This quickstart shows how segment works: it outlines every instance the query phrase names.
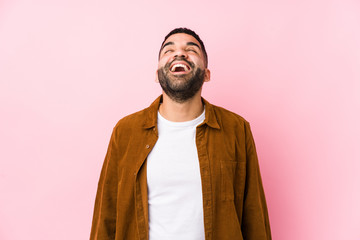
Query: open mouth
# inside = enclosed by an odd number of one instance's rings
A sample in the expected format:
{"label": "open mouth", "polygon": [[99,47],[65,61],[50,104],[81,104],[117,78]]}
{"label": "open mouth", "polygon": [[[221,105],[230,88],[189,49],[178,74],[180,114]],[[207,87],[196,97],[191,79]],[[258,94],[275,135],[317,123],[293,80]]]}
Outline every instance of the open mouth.
{"label": "open mouth", "polygon": [[187,64],[183,63],[177,63],[173,64],[170,68],[170,71],[173,73],[186,73],[190,71],[190,67]]}

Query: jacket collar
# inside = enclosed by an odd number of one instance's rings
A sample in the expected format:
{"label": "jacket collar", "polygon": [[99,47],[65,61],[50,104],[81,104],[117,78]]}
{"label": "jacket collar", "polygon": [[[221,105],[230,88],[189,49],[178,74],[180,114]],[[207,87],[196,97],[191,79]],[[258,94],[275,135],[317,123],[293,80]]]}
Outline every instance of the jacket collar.
{"label": "jacket collar", "polygon": [[[143,126],[146,129],[152,128],[156,126],[157,122],[157,114],[159,107],[159,106],[162,101],[162,95],[160,95],[149,107],[145,109],[145,118]],[[220,126],[216,117],[216,114],[214,110],[214,106],[207,101],[203,98],[201,98],[205,106],[205,119],[203,123],[208,125],[208,126],[216,129],[220,129]]]}

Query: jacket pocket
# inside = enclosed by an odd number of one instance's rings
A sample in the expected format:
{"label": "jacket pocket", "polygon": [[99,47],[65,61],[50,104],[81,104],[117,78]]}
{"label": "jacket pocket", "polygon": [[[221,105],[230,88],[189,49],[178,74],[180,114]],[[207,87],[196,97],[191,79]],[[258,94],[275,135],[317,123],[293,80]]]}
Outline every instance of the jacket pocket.
{"label": "jacket pocket", "polygon": [[238,162],[236,161],[220,161],[221,167],[221,188],[222,200],[228,201],[230,200],[234,200],[234,189],[235,175],[236,169]]}

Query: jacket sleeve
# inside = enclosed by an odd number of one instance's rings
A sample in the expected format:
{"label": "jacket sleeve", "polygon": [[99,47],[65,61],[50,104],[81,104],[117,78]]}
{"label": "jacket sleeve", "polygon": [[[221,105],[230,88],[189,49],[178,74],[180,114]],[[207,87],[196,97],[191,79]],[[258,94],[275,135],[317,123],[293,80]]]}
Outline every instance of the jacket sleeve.
{"label": "jacket sleeve", "polygon": [[261,178],[258,160],[255,145],[251,131],[250,126],[247,121],[245,124],[245,133],[246,155],[246,173],[244,195],[243,201],[242,220],[242,225],[241,227],[243,235],[244,240],[271,240],[271,232],[269,223],[269,219],[265,196]]}
{"label": "jacket sleeve", "polygon": [[90,238],[90,240],[106,240],[115,239],[116,227],[116,212],[117,193],[118,171],[117,162],[116,160],[117,146],[115,138],[115,129],[112,134],[106,155],[102,168],[99,181],[98,186],[95,202],[92,224]]}

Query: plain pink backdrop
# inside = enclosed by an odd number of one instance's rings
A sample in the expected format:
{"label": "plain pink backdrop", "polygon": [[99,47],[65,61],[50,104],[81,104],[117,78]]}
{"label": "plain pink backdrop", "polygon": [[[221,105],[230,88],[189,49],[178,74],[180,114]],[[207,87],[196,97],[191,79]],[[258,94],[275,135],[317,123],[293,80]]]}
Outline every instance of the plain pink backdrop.
{"label": "plain pink backdrop", "polygon": [[88,239],[97,184],[112,128],[121,117],[146,107],[161,93],[160,87],[154,82],[158,51],[164,36],[175,27],[184,26],[194,29],[204,40],[209,56],[209,68],[212,72],[212,80],[204,85],[203,96],[211,102],[238,113],[250,121],[257,146],[274,240],[360,240],[360,232],[360,2],[355,0],[336,0],[210,1],[158,1],[32,0],[1,0],[0,6],[0,240],[48,240]]}

